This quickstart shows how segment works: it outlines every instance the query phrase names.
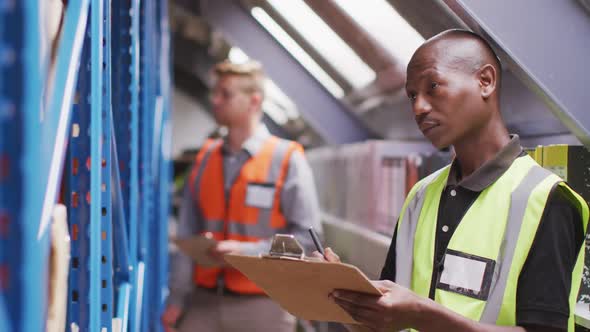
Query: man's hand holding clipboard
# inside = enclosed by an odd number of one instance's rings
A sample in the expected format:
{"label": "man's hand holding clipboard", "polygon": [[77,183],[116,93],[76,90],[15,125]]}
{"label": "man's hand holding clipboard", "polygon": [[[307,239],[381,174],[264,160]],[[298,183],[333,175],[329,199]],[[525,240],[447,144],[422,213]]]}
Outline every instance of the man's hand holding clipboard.
{"label": "man's hand holding clipboard", "polygon": [[317,257],[304,257],[302,250],[298,243],[292,236],[277,234],[274,238],[270,253],[261,257],[236,255],[225,255],[226,262],[237,269],[266,292],[268,296],[277,302],[286,310],[298,317],[309,320],[329,321],[353,324],[358,324],[342,307],[338,305],[330,295],[334,290],[343,289],[352,290],[378,298],[382,294],[357,267],[348,264],[340,263],[336,255],[329,249],[325,250],[326,259]]}
{"label": "man's hand holding clipboard", "polygon": [[[367,327],[372,331],[387,330],[391,327],[393,320],[395,324],[401,330],[409,326],[407,319],[407,307],[415,304],[419,297],[414,293],[388,280],[379,280],[377,281],[370,281],[376,289],[380,291],[383,295],[377,295],[369,294],[343,289],[336,289],[329,295],[331,299],[343,309],[356,321]],[[321,252],[315,251],[312,255],[317,258],[324,259],[329,262],[336,263],[340,263],[341,261],[338,255],[333,252],[331,248],[327,248]],[[317,237],[310,228],[316,246],[318,246]],[[356,330],[353,326],[352,330]]]}

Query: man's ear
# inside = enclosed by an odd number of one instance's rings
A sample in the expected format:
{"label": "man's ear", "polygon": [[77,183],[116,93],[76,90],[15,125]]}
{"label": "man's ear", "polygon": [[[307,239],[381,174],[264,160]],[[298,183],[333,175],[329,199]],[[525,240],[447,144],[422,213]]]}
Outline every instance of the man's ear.
{"label": "man's ear", "polygon": [[478,70],[478,78],[481,92],[481,96],[485,99],[489,98],[496,90],[497,86],[497,73],[495,68],[491,64],[487,64]]}
{"label": "man's ear", "polygon": [[262,108],[263,98],[261,93],[255,92],[256,93],[252,93],[250,99],[251,106],[255,109],[260,109]]}

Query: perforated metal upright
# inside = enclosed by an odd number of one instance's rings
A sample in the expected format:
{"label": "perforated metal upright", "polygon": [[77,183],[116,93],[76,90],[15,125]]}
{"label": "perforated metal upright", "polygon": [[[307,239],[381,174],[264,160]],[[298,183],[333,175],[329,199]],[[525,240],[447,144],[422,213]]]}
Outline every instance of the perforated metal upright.
{"label": "perforated metal upright", "polygon": [[[169,198],[167,192],[154,195],[155,191],[170,186],[170,172],[166,170],[161,141],[170,135],[170,130],[162,131],[169,110],[161,96],[162,85],[171,83],[169,77],[164,84],[159,78],[160,61],[168,61],[169,44],[163,47],[158,36],[162,25],[167,27],[168,22],[159,16],[161,3],[117,0],[111,1],[94,0],[91,4],[91,17],[85,43],[78,88],[81,98],[74,112],[71,128],[87,135],[71,137],[70,149],[72,172],[68,190],[90,192],[82,210],[78,205],[71,219],[72,229],[77,224],[78,232],[74,251],[78,256],[77,267],[72,266],[71,295],[77,286],[77,303],[72,297],[70,306],[76,306],[80,328],[96,329],[96,312],[100,313],[100,326],[110,330],[110,319],[115,318],[121,321],[123,330],[152,331],[160,329],[159,317],[163,302],[166,273],[167,248],[166,229]],[[75,158],[85,160],[86,169],[75,168]],[[103,6],[104,13],[96,13],[97,6]],[[96,251],[101,261],[96,269]],[[104,23],[100,28],[94,23],[98,21]],[[84,220],[91,220],[83,226]]]}
{"label": "perforated metal upright", "polygon": [[[23,113],[16,111],[23,99],[22,91],[24,82],[22,79],[24,66],[22,56],[22,29],[14,28],[18,21],[23,19],[23,8],[12,7],[7,0],[0,0],[0,300],[8,305],[4,306],[7,327],[11,329],[16,328],[22,314],[21,309],[23,304],[18,290],[24,285],[19,276],[19,248],[24,238],[19,222],[22,218],[21,212],[22,200],[22,171],[19,165],[23,147],[21,134],[23,121]],[[16,249],[17,253],[10,253],[11,248]]]}
{"label": "perforated metal upright", "polygon": [[[112,106],[114,136],[113,153],[117,158],[113,169],[115,174],[119,172],[120,199],[113,201],[113,209],[119,211],[113,221],[118,227],[115,233],[116,241],[114,242],[115,258],[123,256],[121,251],[126,251],[127,261],[116,264],[114,281],[118,298],[117,311],[117,316],[123,320],[123,331],[128,326],[130,330],[137,331],[137,312],[141,310],[139,286],[137,241],[138,235],[138,164],[139,148],[138,119],[139,41],[139,1],[113,0],[112,5],[112,34],[111,38],[112,52]],[[120,236],[124,231],[126,236]]]}
{"label": "perforated metal upright", "polygon": [[68,310],[68,325],[75,324],[81,328],[88,327],[90,323],[89,293],[90,287],[90,274],[88,262],[90,258],[90,242],[85,239],[90,232],[89,228],[90,216],[90,121],[90,44],[91,26],[87,25],[81,59],[76,90],[76,99],[72,109],[71,132],[68,148],[68,177],[67,190],[65,196],[69,214],[69,227],[71,239],[71,257],[69,277]]}
{"label": "perforated metal upright", "polygon": [[153,200],[154,181],[152,172],[153,166],[152,157],[153,131],[156,95],[155,86],[156,73],[153,69],[155,65],[154,60],[155,22],[154,1],[141,1],[140,12],[140,37],[141,42],[140,63],[141,78],[140,83],[140,156],[140,192],[141,210],[139,242],[139,259],[145,263],[146,270],[144,282],[145,288],[142,305],[144,309],[141,318],[141,331],[147,331],[151,329],[151,318],[152,298],[151,294],[154,284],[154,257],[150,253],[151,249],[150,242],[154,229],[154,214],[153,204],[145,204]]}
{"label": "perforated metal upright", "polygon": [[169,23],[169,2],[164,0],[159,1],[159,19],[160,39],[158,45],[160,45],[159,64],[158,71],[160,75],[159,79],[160,93],[162,97],[162,116],[159,141],[160,143],[159,156],[160,164],[156,192],[160,194],[157,196],[158,208],[158,230],[155,235],[158,237],[158,285],[157,289],[160,290],[155,295],[158,312],[164,311],[165,300],[168,295],[168,273],[169,269],[168,264],[168,220],[170,213],[171,200],[173,189],[173,184],[168,180],[172,178],[171,147],[172,128],[171,115],[172,66],[170,50],[171,42]]}
{"label": "perforated metal upright", "polygon": [[110,142],[111,132],[109,120],[110,110],[110,87],[108,34],[104,33],[110,11],[108,1],[92,0],[82,55],[76,95],[78,100],[73,110],[69,151],[69,179],[67,189],[69,199],[70,219],[70,231],[72,235],[72,255],[70,279],[68,321],[77,325],[83,330],[96,331],[106,328],[110,331],[113,314],[111,209],[110,202]]}
{"label": "perforated metal upright", "polygon": [[145,288],[141,321],[142,330],[153,331],[162,330],[159,317],[167,291],[167,226],[170,186],[169,157],[165,151],[169,151],[169,97],[170,71],[168,25],[166,1],[142,1],[140,8],[140,43],[141,47],[140,58],[140,115],[139,121],[140,135],[140,162],[139,173],[141,205],[140,215],[139,250],[139,260],[145,263],[146,272],[144,282]]}
{"label": "perforated metal upright", "polygon": [[47,237],[38,238],[41,195],[36,194],[40,183],[37,172],[41,158],[39,152],[40,122],[42,82],[45,77],[46,54],[42,52],[39,27],[38,0],[14,1],[1,0],[0,5],[0,303],[0,315],[5,318],[5,331],[39,331],[43,325],[43,309],[46,299],[43,281],[46,276]]}
{"label": "perforated metal upright", "polygon": [[150,11],[155,23],[151,32],[153,38],[152,42],[151,61],[154,69],[152,73],[152,81],[157,83],[150,86],[154,94],[152,138],[153,143],[150,150],[152,185],[152,197],[154,201],[152,213],[153,220],[150,227],[149,242],[157,245],[148,248],[150,260],[148,268],[150,272],[150,301],[150,330],[160,330],[159,320],[153,318],[163,309],[168,290],[167,285],[168,258],[167,243],[167,221],[169,213],[169,208],[171,189],[171,184],[167,179],[171,178],[170,161],[170,82],[171,84],[169,53],[170,40],[168,26],[168,9],[166,1],[155,1]]}
{"label": "perforated metal upright", "polygon": [[[73,324],[83,331],[113,331],[115,321],[122,331],[151,331],[160,329],[158,319],[163,303],[167,240],[165,235],[169,197],[158,190],[169,186],[170,178],[165,168],[161,142],[171,133],[162,130],[168,118],[168,97],[157,97],[170,88],[163,85],[158,72],[164,55],[168,60],[169,45],[163,46],[160,38],[152,35],[168,24],[160,15],[160,3],[146,2],[149,20],[141,21],[140,0],[81,0],[68,2],[57,52],[52,89],[48,89],[46,78],[47,57],[41,44],[39,0],[0,0],[0,331],[40,331],[44,329],[47,298],[46,291],[51,214],[60,194],[68,209],[68,222],[71,238],[71,256],[69,277],[67,319],[68,331]],[[142,108],[140,113],[140,76],[147,89],[141,94]],[[148,35],[140,35],[140,23],[148,31]],[[145,54],[141,70],[139,60],[143,50]],[[147,265],[152,276],[145,281]],[[50,93],[47,99],[42,99],[43,91]]]}
{"label": "perforated metal upright", "polygon": [[111,328],[114,310],[113,265],[114,261],[113,250],[113,212],[111,179],[112,159],[112,140],[113,136],[112,123],[112,88],[111,71],[112,67],[111,40],[111,25],[112,19],[111,0],[102,0],[103,14],[102,22],[103,35],[98,47],[102,47],[103,57],[101,62],[102,74],[102,88],[100,92],[102,96],[102,108],[101,112],[102,128],[99,142],[101,151],[100,161],[101,173],[100,187],[101,203],[100,207],[101,215],[100,225],[101,231],[101,277],[100,284],[101,292],[100,296],[101,302],[101,327],[107,327]]}

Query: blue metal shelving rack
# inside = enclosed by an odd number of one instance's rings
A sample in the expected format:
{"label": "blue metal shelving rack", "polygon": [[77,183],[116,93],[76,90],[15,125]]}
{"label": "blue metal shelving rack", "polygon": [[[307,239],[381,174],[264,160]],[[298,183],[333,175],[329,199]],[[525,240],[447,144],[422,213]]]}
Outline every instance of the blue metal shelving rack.
{"label": "blue metal shelving rack", "polygon": [[83,331],[112,331],[114,320],[125,331],[160,331],[159,317],[167,291],[167,226],[170,186],[169,140],[170,136],[170,50],[166,0],[90,0],[68,1],[55,66],[55,76],[50,90],[47,79],[48,55],[42,53],[39,10],[40,0],[0,0],[0,331],[40,331],[44,327],[49,243],[48,233],[52,209],[58,200],[67,205],[72,251],[70,265],[67,317],[68,331],[73,324]]}
{"label": "blue metal shelving rack", "polygon": [[[23,235],[21,227],[15,227],[14,221],[21,218],[22,196],[21,177],[22,171],[18,165],[22,154],[23,146],[20,126],[15,126],[11,123],[22,123],[23,112],[16,112],[16,107],[22,107],[23,95],[19,85],[25,85],[21,80],[9,84],[8,77],[21,77],[26,65],[21,57],[24,26],[19,26],[19,35],[12,33],[9,29],[10,24],[15,24],[19,15],[21,19],[23,8],[8,7],[6,3],[0,2],[0,293],[2,297],[0,308],[0,316],[21,318],[22,300],[16,291],[25,283],[19,278],[18,256],[9,254],[9,248],[20,248],[15,246],[22,242]],[[13,321],[5,320],[4,328],[13,329]],[[10,194],[11,189],[16,189],[17,191]],[[9,307],[8,302],[12,303]]]}
{"label": "blue metal shelving rack", "polygon": [[42,280],[46,277],[47,237],[37,237],[38,233],[41,208],[41,195],[37,192],[40,181],[38,169],[44,161],[39,146],[42,135],[39,118],[45,110],[42,106],[42,81],[45,77],[43,68],[47,57],[41,52],[39,24],[33,24],[39,21],[38,2],[34,0],[18,1],[0,0],[0,297],[1,325],[2,330],[29,331],[40,330],[42,326],[41,315],[43,306],[46,302]]}

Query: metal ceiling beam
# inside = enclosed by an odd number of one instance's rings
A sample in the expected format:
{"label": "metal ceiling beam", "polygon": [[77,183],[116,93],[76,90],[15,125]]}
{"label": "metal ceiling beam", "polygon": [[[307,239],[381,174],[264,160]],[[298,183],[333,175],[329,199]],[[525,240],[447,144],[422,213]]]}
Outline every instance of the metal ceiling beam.
{"label": "metal ceiling beam", "polygon": [[473,31],[481,34],[494,43],[507,63],[510,70],[545,102],[558,119],[586,146],[590,146],[590,115],[587,104],[590,69],[587,62],[590,57],[590,44],[587,39],[590,34],[590,18],[577,1],[538,0],[533,4],[527,1],[500,0],[492,1],[466,0],[443,0]]}
{"label": "metal ceiling beam", "polygon": [[333,0],[325,0],[321,1],[313,0],[304,0],[307,5],[323,20],[327,23],[334,32],[348,44],[351,48],[376,74],[376,79],[369,85],[361,89],[354,91],[348,100],[354,100],[368,98],[376,95],[394,92],[402,88],[405,82],[405,70],[394,56],[387,50],[361,26]]}
{"label": "metal ceiling beam", "polygon": [[293,100],[301,113],[308,122],[322,137],[329,144],[338,144],[355,142],[374,137],[362,123],[337,99],[326,90],[308,71],[261,26],[254,19],[246,10],[234,1],[230,0],[201,0],[201,9],[205,17],[210,23],[224,34],[228,41],[244,50],[247,54],[261,62],[269,75]]}
{"label": "metal ceiling beam", "polygon": [[325,57],[320,54],[318,50],[301,35],[298,30],[291,25],[276,9],[265,0],[250,0],[248,1],[243,1],[248,4],[250,8],[257,6],[261,8],[274,20],[280,25],[283,29],[315,62],[340,86],[346,95],[347,94],[354,89],[348,80],[344,78],[340,71],[333,66]]}
{"label": "metal ceiling beam", "polygon": [[442,31],[453,28],[458,28],[462,27],[462,21],[461,23],[441,0],[415,0],[411,1],[403,0],[387,0],[390,5],[419,33],[426,39],[431,37]]}
{"label": "metal ceiling beam", "polygon": [[[403,74],[400,74],[400,69],[390,67],[389,69],[377,73],[376,79],[371,83],[363,87],[353,91],[345,97],[345,100],[353,105],[357,105],[364,102],[368,99],[373,98],[379,98],[385,95],[390,95],[395,94],[404,89],[404,85],[406,80],[405,73],[405,69],[403,70]],[[356,109],[357,112],[361,112],[360,110]]]}

